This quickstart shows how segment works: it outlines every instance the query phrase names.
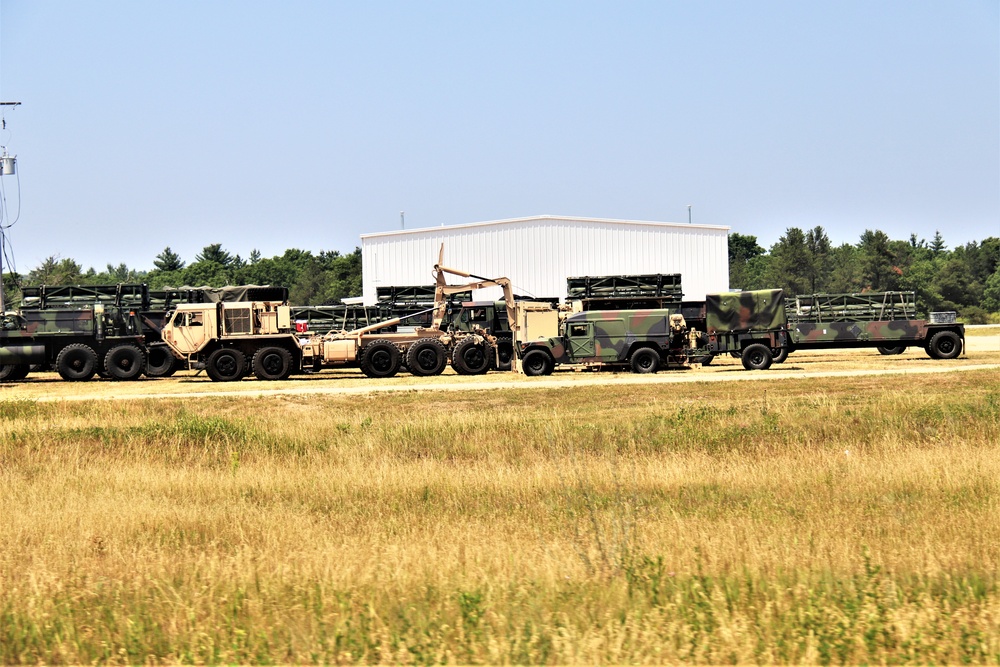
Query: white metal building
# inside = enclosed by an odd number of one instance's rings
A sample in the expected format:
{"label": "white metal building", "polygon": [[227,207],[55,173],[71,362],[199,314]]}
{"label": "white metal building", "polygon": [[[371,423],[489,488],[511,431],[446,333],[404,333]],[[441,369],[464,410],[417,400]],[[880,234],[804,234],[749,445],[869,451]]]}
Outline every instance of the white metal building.
{"label": "white metal building", "polygon": [[[432,285],[432,269],[438,258],[439,247],[444,242],[444,265],[489,278],[504,276],[512,280],[516,293],[530,296],[565,298],[567,277],[627,274],[681,273],[686,300],[703,300],[706,294],[728,290],[728,226],[565,217],[541,216],[418,229],[365,234],[361,236],[363,259],[363,292],[366,305],[376,302],[376,286]],[[501,298],[498,288],[475,292],[475,299]],[[451,284],[461,280],[449,278]]]}

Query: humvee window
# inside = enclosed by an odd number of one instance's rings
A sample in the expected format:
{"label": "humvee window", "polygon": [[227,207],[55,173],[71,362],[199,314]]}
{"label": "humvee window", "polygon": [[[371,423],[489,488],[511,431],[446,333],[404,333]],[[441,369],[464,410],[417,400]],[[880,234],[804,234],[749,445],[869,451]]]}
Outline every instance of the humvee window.
{"label": "humvee window", "polygon": [[588,326],[585,324],[574,324],[569,327],[569,336],[574,337],[580,337],[588,335]]}

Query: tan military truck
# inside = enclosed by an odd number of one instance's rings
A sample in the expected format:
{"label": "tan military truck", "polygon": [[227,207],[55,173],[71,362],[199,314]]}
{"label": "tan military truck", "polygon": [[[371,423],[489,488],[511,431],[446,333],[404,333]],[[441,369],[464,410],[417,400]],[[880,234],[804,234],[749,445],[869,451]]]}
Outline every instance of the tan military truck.
{"label": "tan military truck", "polygon": [[[496,338],[484,330],[448,331],[441,326],[447,312],[447,295],[467,290],[495,286],[503,288],[509,316],[513,320],[513,298],[509,280],[505,278],[488,279],[441,266],[440,260],[435,266],[436,284],[432,326],[388,333],[381,330],[401,323],[407,318],[397,318],[352,331],[332,332],[322,336],[301,336],[293,329],[288,304],[264,301],[179,305],[161,332],[162,339],[180,359],[186,360],[190,368],[204,369],[213,381],[236,381],[251,373],[261,380],[284,380],[292,373],[340,366],[358,366],[367,377],[380,378],[392,377],[405,367],[411,374],[425,376],[440,374],[449,363],[460,374],[483,374],[498,364]],[[445,273],[474,279],[462,285],[447,285]]]}

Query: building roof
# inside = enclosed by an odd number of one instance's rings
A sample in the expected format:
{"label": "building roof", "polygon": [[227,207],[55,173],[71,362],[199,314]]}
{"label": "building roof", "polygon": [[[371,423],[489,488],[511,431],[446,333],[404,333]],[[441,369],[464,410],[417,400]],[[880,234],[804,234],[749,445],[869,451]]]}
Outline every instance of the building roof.
{"label": "building roof", "polygon": [[443,230],[450,231],[454,230],[529,222],[548,221],[559,221],[604,224],[634,225],[639,226],[714,230],[719,231],[728,231],[731,227],[716,225],[694,224],[671,222],[662,222],[564,216],[541,215],[535,216],[469,223],[445,226],[398,230],[361,234],[361,239],[376,237],[426,233]]}

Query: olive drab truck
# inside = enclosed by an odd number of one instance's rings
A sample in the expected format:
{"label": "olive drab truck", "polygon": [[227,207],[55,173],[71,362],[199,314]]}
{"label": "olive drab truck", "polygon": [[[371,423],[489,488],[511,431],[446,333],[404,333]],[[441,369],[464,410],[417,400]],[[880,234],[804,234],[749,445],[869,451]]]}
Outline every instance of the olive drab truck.
{"label": "olive drab truck", "polygon": [[35,364],[54,367],[63,379],[69,381],[85,381],[100,373],[114,380],[134,380],[140,377],[146,367],[145,344],[141,321],[136,310],[97,303],[72,309],[34,310],[3,314],[0,320],[0,381],[14,381],[24,379]]}
{"label": "olive drab truck", "polygon": [[[254,302],[180,305],[161,332],[162,340],[193,368],[204,369],[213,381],[236,381],[251,372],[261,380],[281,380],[293,373],[342,366],[357,366],[370,378],[390,378],[405,367],[411,374],[422,376],[439,375],[449,363],[460,374],[483,374],[497,365],[497,339],[487,331],[477,328],[461,332],[448,331],[443,325],[447,314],[449,294],[500,285],[513,318],[513,299],[509,279],[503,278],[489,279],[442,266],[440,258],[434,269],[436,278],[434,306],[413,315],[430,314],[430,326],[416,326],[409,330],[386,331],[406,321],[408,316],[394,318],[349,331],[331,331],[324,335],[302,335],[295,330],[288,304],[275,302]],[[447,285],[446,274],[472,278],[471,282],[460,285]]]}
{"label": "olive drab truck", "polygon": [[707,325],[705,332],[688,325],[682,307],[630,310],[589,310],[578,312],[560,312],[545,304],[517,303],[516,307],[519,326],[515,346],[519,359],[518,367],[527,375],[548,375],[559,365],[629,367],[635,373],[654,373],[662,367],[681,367],[689,363],[708,363],[714,354],[738,352],[748,370],[769,368],[773,358],[773,351],[787,348],[782,290],[755,291],[709,295],[699,311]]}

